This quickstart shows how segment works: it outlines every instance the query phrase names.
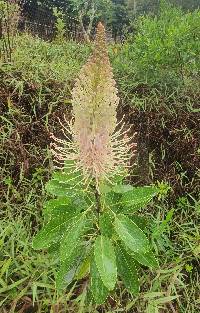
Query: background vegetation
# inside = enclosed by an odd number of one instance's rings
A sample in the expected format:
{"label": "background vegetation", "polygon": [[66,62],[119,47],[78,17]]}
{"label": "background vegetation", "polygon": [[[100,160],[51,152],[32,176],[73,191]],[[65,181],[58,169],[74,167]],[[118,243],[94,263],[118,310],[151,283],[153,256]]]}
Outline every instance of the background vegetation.
{"label": "background vegetation", "polygon": [[[0,75],[0,112],[1,118],[0,149],[1,175],[0,266],[0,312],[123,312],[150,313],[163,312],[198,313],[200,305],[199,268],[200,244],[199,226],[200,216],[200,109],[199,105],[200,87],[199,81],[200,29],[200,14],[198,10],[189,12],[163,4],[156,14],[136,17],[131,7],[134,3],[130,1],[115,1],[116,6],[120,6],[125,18],[127,9],[130,15],[127,25],[130,29],[123,44],[110,43],[109,51],[121,99],[119,115],[125,114],[127,124],[132,125],[132,132],[137,131],[137,141],[138,145],[137,164],[132,167],[129,180],[136,185],[144,185],[157,182],[162,192],[159,199],[145,210],[140,211],[139,216],[147,216],[147,228],[152,234],[151,239],[161,266],[157,272],[152,272],[144,268],[140,273],[141,292],[138,297],[133,297],[125,292],[123,285],[119,281],[117,292],[110,297],[105,305],[96,308],[87,303],[84,286],[84,279],[78,284],[72,285],[60,295],[55,289],[54,274],[55,258],[47,256],[45,251],[39,253],[34,251],[31,246],[32,238],[42,223],[41,208],[47,196],[43,186],[52,173],[52,162],[49,147],[51,132],[59,134],[58,116],[62,119],[64,111],[71,115],[70,92],[77,74],[91,51],[92,43],[78,43],[58,36],[51,42],[33,36],[28,32],[14,35],[11,61],[5,55],[5,50],[1,48]],[[74,19],[80,12],[70,5],[65,1],[66,7]],[[112,13],[113,30],[121,18]],[[65,11],[65,7],[55,2],[46,2],[47,6],[53,5]],[[100,18],[101,9],[97,9],[94,21]],[[35,7],[35,2],[30,0],[26,8]],[[86,13],[84,22],[87,27],[89,21]],[[184,8],[188,9],[188,2],[182,1]],[[139,0],[135,6],[139,12]],[[198,7],[198,2],[193,1],[194,6]]]}
{"label": "background vegetation", "polygon": [[[120,37],[123,37],[127,31],[132,31],[131,25],[139,15],[147,14],[156,15],[159,11],[160,6],[163,2],[163,0],[91,0],[46,0],[42,1],[34,0],[22,0],[23,4],[23,11],[25,16],[32,22],[51,24],[52,20],[54,20],[53,9],[55,6],[59,11],[63,13],[63,19],[68,31],[68,36],[73,36],[73,33],[77,34],[80,30],[85,37],[94,33],[95,26],[99,20],[103,21],[107,28],[112,34],[115,40]],[[191,11],[198,8],[200,4],[199,0],[168,0],[169,3],[178,5],[185,11],[189,10]]]}

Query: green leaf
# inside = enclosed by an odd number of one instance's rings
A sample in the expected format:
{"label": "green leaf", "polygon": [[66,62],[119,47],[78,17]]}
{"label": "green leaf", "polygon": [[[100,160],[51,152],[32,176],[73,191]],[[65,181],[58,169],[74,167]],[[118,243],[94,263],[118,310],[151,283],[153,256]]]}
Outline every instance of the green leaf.
{"label": "green leaf", "polygon": [[139,262],[141,264],[145,266],[154,268],[158,268],[159,265],[157,260],[154,255],[152,251],[149,251],[145,253],[131,253],[131,254],[135,260]]}
{"label": "green leaf", "polygon": [[122,197],[120,201],[123,206],[123,213],[127,213],[136,211],[137,210],[146,206],[153,198],[158,192],[158,189],[155,187],[147,186],[145,187],[133,187],[133,189],[124,193],[123,193]]}
{"label": "green leaf", "polygon": [[117,185],[113,187],[112,190],[113,192],[122,194],[127,192],[133,190],[134,187],[130,185]]}
{"label": "green leaf", "polygon": [[120,202],[121,198],[121,194],[113,193],[115,192],[109,192],[111,193],[107,193],[103,195],[102,194],[102,199],[106,208],[110,208],[115,212],[119,211],[120,210],[121,210]]}
{"label": "green leaf", "polygon": [[117,250],[117,268],[120,276],[125,286],[128,290],[130,292],[135,295],[137,295],[139,291],[139,283],[138,279],[137,270],[134,261],[126,251],[121,246],[117,245],[116,252]]}
{"label": "green leaf", "polygon": [[100,183],[99,188],[101,194],[103,194],[110,193],[112,190],[112,186],[108,185],[104,183]]}
{"label": "green leaf", "polygon": [[148,220],[146,217],[135,215],[129,215],[128,217],[142,230],[144,231],[147,226],[149,221]]}
{"label": "green leaf", "polygon": [[76,277],[78,280],[82,279],[88,275],[90,268],[91,255],[90,254],[86,256],[86,257],[80,265],[80,266],[77,271],[76,276]]}
{"label": "green leaf", "polygon": [[117,277],[116,257],[115,254],[114,249],[110,240],[110,239],[104,236],[100,235],[96,239],[94,246],[95,261],[100,275],[104,285],[106,286],[108,290],[113,290],[115,286]]}
{"label": "green leaf", "polygon": [[58,272],[56,276],[56,288],[59,290],[63,289],[63,288],[68,286],[74,278],[76,271],[80,263],[84,252],[84,248],[86,248],[81,244],[79,242],[79,245],[76,245],[76,249],[73,250],[68,256],[65,260],[60,262],[60,267]]}
{"label": "green leaf", "polygon": [[44,203],[44,214],[47,215],[51,215],[55,216],[61,213],[72,212],[70,213],[74,212],[75,214],[76,210],[76,207],[72,205],[72,200],[66,197],[60,197],[62,198],[52,199]]}
{"label": "green leaf", "polygon": [[51,179],[46,185],[45,187],[47,192],[51,194],[52,195],[60,197],[66,197],[66,196],[70,197],[74,198],[73,197],[77,196],[77,193],[80,194],[84,192],[80,189],[76,188],[72,186],[67,185],[66,183],[60,182],[59,181],[55,179]]}
{"label": "green leaf", "polygon": [[61,183],[68,184],[66,185],[72,186],[77,188],[81,188],[82,186],[81,182],[83,181],[83,177],[80,172],[75,171],[77,172],[71,170],[71,171],[68,170],[67,172],[65,169],[65,172],[60,172],[62,171],[56,172],[55,171],[52,177],[52,178],[60,182]]}
{"label": "green leaf", "polygon": [[66,212],[62,212],[57,216],[51,219],[48,223],[48,224],[43,227],[37,234],[33,240],[32,247],[33,245],[33,249],[43,249],[48,248],[53,244],[54,244],[59,241],[63,233],[70,225],[72,221],[72,219],[76,216],[72,213]]}
{"label": "green leaf", "polygon": [[121,194],[126,192],[132,190],[134,187],[130,185],[127,185],[117,184],[113,186],[113,185],[100,184],[100,189],[101,193],[108,193],[112,192]]}
{"label": "green leaf", "polygon": [[55,244],[50,244],[52,245],[48,248],[48,252],[51,256],[51,258],[53,258],[57,260],[59,259],[59,252],[60,246],[60,242],[56,242]]}
{"label": "green leaf", "polygon": [[112,214],[108,212],[110,211],[105,211],[101,216],[100,214],[99,223],[101,234],[110,238],[112,237],[113,231],[113,220],[111,215]]}
{"label": "green leaf", "polygon": [[67,207],[71,202],[71,199],[66,197],[61,197],[56,199],[52,199],[50,200],[45,202],[43,206],[44,206],[45,209],[53,210],[59,208],[61,207],[59,206],[63,206]]}
{"label": "green leaf", "polygon": [[116,216],[114,224],[115,225],[115,229],[117,233],[120,238],[131,251],[139,253],[140,252],[146,252],[150,249],[148,240],[143,232],[134,222],[130,220],[127,216],[121,214]]}
{"label": "green leaf", "polygon": [[67,259],[71,257],[71,255],[76,248],[79,243],[81,237],[84,233],[86,231],[86,227],[87,219],[85,213],[81,213],[74,219],[72,224],[66,231],[62,239],[60,246],[60,257],[61,261],[65,261]]}
{"label": "green leaf", "polygon": [[75,206],[76,210],[76,211],[80,211],[80,210],[82,211],[86,210],[90,205],[91,207],[91,202],[89,203],[87,203],[85,199],[83,194],[81,195],[80,193],[79,196],[78,196],[73,199],[72,200],[72,204],[74,208]]}
{"label": "green leaf", "polygon": [[51,179],[51,180],[47,182],[45,186],[46,190],[46,191],[52,195],[60,197],[64,197],[68,195],[70,196],[69,193],[69,188],[67,188],[65,184],[58,183],[60,182],[54,179]]}
{"label": "green leaf", "polygon": [[108,295],[109,291],[105,286],[102,281],[101,277],[99,273],[95,262],[94,257],[93,257],[91,261],[90,268],[90,289],[91,291],[96,304],[99,305],[103,304],[105,301]]}

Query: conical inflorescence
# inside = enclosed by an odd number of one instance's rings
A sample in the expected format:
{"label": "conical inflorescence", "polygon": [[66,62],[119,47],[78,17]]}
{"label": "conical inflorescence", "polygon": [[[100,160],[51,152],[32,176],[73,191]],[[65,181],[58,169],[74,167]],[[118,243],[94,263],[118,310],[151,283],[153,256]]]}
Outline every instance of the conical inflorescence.
{"label": "conical inflorescence", "polygon": [[130,158],[130,151],[134,144],[130,145],[130,140],[125,132],[122,131],[123,127],[122,122],[120,128],[117,124],[116,110],[119,103],[119,99],[117,95],[117,89],[109,59],[106,43],[105,29],[103,25],[99,23],[97,29],[94,51],[86,64],[82,68],[73,88],[72,93],[73,119],[69,124],[65,119],[66,126],[61,123],[65,137],[64,140],[53,137],[52,150],[56,162],[59,166],[65,169],[66,161],[72,161],[73,166],[72,170],[81,171],[85,181],[95,180],[97,187],[101,181],[108,179],[109,181],[113,175],[121,171],[127,164]]}

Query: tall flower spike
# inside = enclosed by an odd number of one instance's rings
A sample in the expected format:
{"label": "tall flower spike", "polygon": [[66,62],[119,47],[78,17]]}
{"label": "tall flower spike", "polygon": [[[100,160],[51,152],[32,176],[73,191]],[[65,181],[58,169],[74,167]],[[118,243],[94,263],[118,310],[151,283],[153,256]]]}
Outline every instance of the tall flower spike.
{"label": "tall flower spike", "polygon": [[[131,145],[127,135],[122,130],[124,125],[121,125],[120,129],[116,130],[119,126],[117,123],[116,112],[119,101],[111,67],[106,46],[105,30],[103,24],[99,23],[97,29],[94,51],[87,63],[83,67],[72,91],[73,122],[65,126],[62,124],[65,140],[58,139],[53,136],[54,142],[52,145],[52,151],[58,164],[65,166],[65,161],[70,160],[75,161],[75,170],[81,170],[86,181],[95,180],[97,188],[100,181],[107,179],[110,180],[113,174],[118,173],[121,168],[125,166],[130,158],[130,153]],[[68,137],[72,138],[71,142]],[[68,132],[69,136],[64,132]]]}

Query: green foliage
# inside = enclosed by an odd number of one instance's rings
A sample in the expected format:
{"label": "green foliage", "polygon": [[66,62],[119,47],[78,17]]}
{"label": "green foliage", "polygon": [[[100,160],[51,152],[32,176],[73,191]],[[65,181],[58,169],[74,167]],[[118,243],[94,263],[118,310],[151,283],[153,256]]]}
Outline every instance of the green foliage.
{"label": "green foliage", "polygon": [[119,212],[126,214],[133,213],[146,206],[150,203],[154,196],[158,193],[159,189],[158,188],[153,186],[135,187],[128,185],[116,185],[113,187],[108,187],[107,185],[107,190],[105,186],[104,187],[104,191],[105,193],[103,197],[106,205],[110,206],[116,213],[121,213]]}
{"label": "green foliage", "polygon": [[143,232],[134,222],[130,220],[127,216],[121,214],[116,216],[115,220],[115,224],[114,224],[116,232],[127,248],[134,252],[139,252],[144,253],[148,251],[150,249],[148,240]]}
{"label": "green foliage", "polygon": [[90,283],[90,289],[92,293],[92,295],[95,301],[98,305],[104,303],[109,293],[109,291],[105,286],[102,281],[100,274],[95,261],[94,258],[93,258],[90,265],[90,276],[91,274]]}
{"label": "green foliage", "polygon": [[135,34],[130,34],[127,41],[114,60],[116,68],[116,73],[121,73],[126,79],[126,83],[123,87],[124,80],[122,80],[122,87],[126,92],[132,88],[142,85],[142,86],[155,87],[160,90],[168,88],[171,90],[177,88],[183,88],[194,80],[194,78],[198,79],[200,64],[200,31],[200,12],[198,11],[184,13],[180,8],[176,8],[168,4],[163,4],[158,15],[154,16],[140,16],[134,24]]}
{"label": "green foliage", "polygon": [[[83,254],[84,248],[85,250],[84,244],[81,239],[81,237],[84,233],[86,230],[87,218],[86,220],[85,214],[82,213],[73,220],[72,223],[68,229],[66,228],[64,232],[63,231],[63,236],[62,240],[60,244],[60,269],[57,276],[57,288],[60,289],[64,284],[65,288],[70,282],[71,281],[66,281],[66,275],[71,276],[71,280],[72,280],[77,268],[77,264],[74,264],[75,260],[77,263],[77,259],[81,257]],[[74,270],[73,265],[76,265]]]}
{"label": "green foliage", "polygon": [[137,210],[147,205],[153,198],[157,193],[158,191],[159,190],[155,187],[147,186],[145,187],[132,187],[132,190],[126,191],[128,192],[123,193],[121,200],[120,200],[123,206],[123,213],[128,212],[132,212]]}
{"label": "green foliage", "polygon": [[[13,78],[11,82],[13,86],[23,94],[24,89],[26,84],[32,86],[33,90],[42,90],[41,98],[44,92],[50,93],[54,85],[58,86],[59,95],[55,95],[57,99],[62,97],[62,89],[65,94],[68,91],[70,82],[76,77],[77,71],[79,71],[81,66],[87,57],[90,50],[90,47],[79,44],[79,45],[71,41],[66,42],[62,44],[46,42],[38,38],[34,38],[26,33],[16,37],[16,48],[13,52],[13,62],[11,66],[5,65],[0,68],[9,75],[9,70],[11,73],[17,72],[19,77],[17,81]],[[52,93],[51,97],[53,97]],[[66,95],[65,100],[66,102]]]}
{"label": "green foliage", "polygon": [[157,268],[158,266],[158,262],[154,255],[151,251],[147,251],[149,252],[141,253],[132,253],[133,258],[141,264],[145,266],[153,268]]}
{"label": "green foliage", "polygon": [[83,251],[84,247],[80,245],[75,245],[75,249],[73,249],[65,259],[61,260],[60,261],[59,265],[59,269],[56,275],[56,289],[59,291],[63,289],[64,288],[68,287],[68,286],[72,281],[73,280],[79,265],[79,260],[82,260],[83,255]]}
{"label": "green foliage", "polygon": [[90,42],[90,36],[94,26],[94,23],[99,20],[101,20],[105,22],[110,19],[110,18],[112,14],[112,1],[110,0],[89,0],[91,1],[85,0],[70,0],[70,4],[72,9],[73,17],[75,17],[79,23],[82,31],[82,33],[86,42]]}
{"label": "green foliage", "polygon": [[59,43],[63,43],[65,39],[65,27],[66,27],[64,19],[64,13],[56,8],[55,6],[53,9],[53,14],[56,19],[55,28],[56,26],[56,36],[55,41]]}
{"label": "green foliage", "polygon": [[34,239],[33,243],[33,247],[36,249],[48,248],[49,247],[53,244],[58,242],[61,238],[63,236],[63,232],[69,227],[72,220],[73,214],[68,212],[63,213],[58,212],[58,215],[50,220],[44,228],[38,234]]}
{"label": "green foliage", "polygon": [[102,235],[96,238],[94,248],[95,261],[101,278],[103,282],[103,283],[108,290],[113,290],[115,286],[117,277],[117,275],[116,258],[114,249],[112,243],[109,238],[106,237]]}
{"label": "green foliage", "polygon": [[104,212],[103,212],[99,218],[99,225],[101,233],[103,236],[107,236],[107,237],[111,238],[113,234],[113,217],[110,211],[108,210]]}
{"label": "green foliage", "polygon": [[65,232],[64,232],[62,240],[60,246],[60,256],[61,262],[62,262],[69,258],[79,244],[81,236],[84,234],[87,221],[86,216],[85,218],[85,213],[81,213],[80,215],[76,217],[73,221],[73,224],[68,228],[70,229],[65,228]]}
{"label": "green foliage", "polygon": [[[46,190],[52,195],[58,197],[45,203],[44,217],[46,215],[47,223],[39,232],[35,237],[33,241],[33,248],[38,249],[56,247],[60,262],[59,270],[57,276],[56,283],[59,290],[69,285],[72,280],[85,275],[79,272],[86,273],[90,270],[90,290],[94,300],[98,304],[104,302],[110,292],[114,289],[117,282],[117,274],[120,276],[128,290],[134,294],[138,293],[139,287],[136,269],[134,259],[145,266],[156,267],[158,263],[150,250],[150,244],[145,234],[137,225],[133,220],[122,214],[116,214],[113,210],[113,204],[116,205],[112,200],[112,195],[117,195],[118,200],[123,212],[129,214],[135,212],[135,204],[138,209],[148,204],[157,193],[157,188],[153,187],[141,187],[135,188],[129,185],[102,186],[101,189],[105,191],[102,195],[98,194],[99,199],[96,203],[93,194],[97,192],[91,185],[86,190],[81,180],[77,181],[77,177],[81,177],[79,173],[68,172],[64,172],[56,172],[52,175],[52,179],[46,184]],[[106,199],[107,195],[111,195],[109,204]],[[128,211],[124,210],[128,202]],[[98,212],[99,205],[101,205],[100,212]],[[130,218],[134,218],[131,214]],[[90,258],[91,251],[93,251]]]}
{"label": "green foliage", "polygon": [[133,294],[135,294],[137,295],[139,291],[139,284],[137,270],[134,261],[131,257],[126,251],[126,250],[119,246],[117,248],[117,264],[119,275],[124,283],[124,284],[129,291]]}

